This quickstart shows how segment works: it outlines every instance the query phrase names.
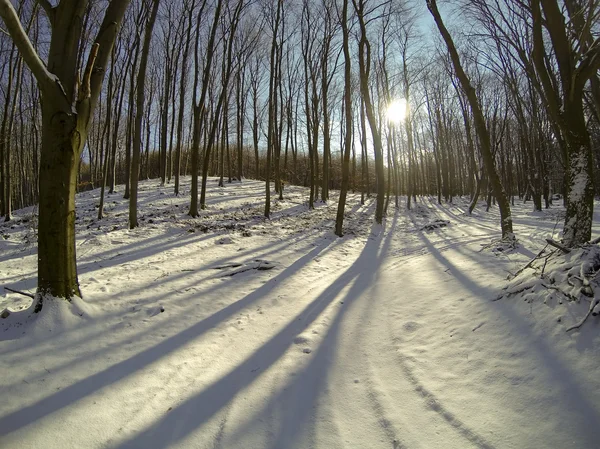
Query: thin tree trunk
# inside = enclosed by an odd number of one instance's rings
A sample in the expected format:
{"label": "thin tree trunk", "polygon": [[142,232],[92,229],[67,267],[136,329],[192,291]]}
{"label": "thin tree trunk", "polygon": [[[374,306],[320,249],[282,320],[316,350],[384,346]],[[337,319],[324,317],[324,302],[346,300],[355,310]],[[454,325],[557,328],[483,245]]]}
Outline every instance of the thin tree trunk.
{"label": "thin tree trunk", "polygon": [[140,168],[140,163],[142,136],[142,125],[144,113],[146,72],[150,46],[152,38],[153,30],[157,15],[160,0],[154,0],[151,13],[145,29],[144,40],[137,80],[137,88],[136,109],[135,124],[133,140],[133,148],[131,172],[129,209],[129,228],[133,229],[138,226],[137,213],[137,207],[138,187]]}

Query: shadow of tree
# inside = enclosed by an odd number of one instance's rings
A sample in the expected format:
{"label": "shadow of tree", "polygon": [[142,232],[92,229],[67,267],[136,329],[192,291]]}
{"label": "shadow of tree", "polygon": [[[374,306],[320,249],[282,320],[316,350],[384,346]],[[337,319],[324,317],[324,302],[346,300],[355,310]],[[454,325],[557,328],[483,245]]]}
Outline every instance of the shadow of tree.
{"label": "shadow of tree", "polygon": [[[380,262],[386,253],[389,246],[394,225],[392,225],[385,241],[381,236],[368,242],[358,259],[333,283],[311,302],[283,328],[248,358],[231,371],[209,386],[170,411],[165,417],[127,441],[117,446],[121,449],[147,447],[162,448],[181,440],[203,424],[225,407],[241,391],[253,383],[271,366],[277,362],[293,343],[294,338],[307,329],[338,296],[341,291],[351,282],[354,282],[344,301],[343,307],[338,313],[323,342],[309,365],[298,378],[308,375],[314,380],[314,387],[309,393],[311,402],[305,397],[303,401],[304,405],[300,410],[289,408],[282,425],[271,448],[282,448],[282,439],[298,433],[302,422],[306,424],[312,409],[311,404],[326,383],[328,364],[331,360],[344,311],[369,287],[369,282],[376,273]],[[279,404],[281,400],[281,391],[270,402],[263,414]]]}
{"label": "shadow of tree", "polygon": [[293,276],[305,265],[328,247],[330,241],[314,248],[268,282],[243,298],[228,306],[179,333],[125,360],[54,393],[35,403],[0,418],[0,434],[6,434],[19,429],[75,402],[99,390],[125,378],[187,344],[232,316],[253,304],[264,296],[275,284]]}

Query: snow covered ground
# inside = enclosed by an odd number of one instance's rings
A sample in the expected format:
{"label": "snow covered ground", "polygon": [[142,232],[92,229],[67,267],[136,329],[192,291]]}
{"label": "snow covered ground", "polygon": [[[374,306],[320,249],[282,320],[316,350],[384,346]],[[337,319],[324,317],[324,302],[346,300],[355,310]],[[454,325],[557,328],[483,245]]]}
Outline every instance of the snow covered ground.
{"label": "snow covered ground", "polygon": [[[361,207],[358,194],[348,197],[345,238],[332,234],[337,198],[309,212],[304,188],[288,186],[283,201],[274,201],[272,220],[262,218],[264,184],[250,180],[218,188],[214,179],[209,180],[209,207],[197,220],[187,217],[189,178],[181,198],[174,197],[171,186],[160,188],[154,180],[140,185],[140,228],[127,230],[127,205],[120,192],[107,198],[107,218],[96,221],[99,190],[78,195],[77,245],[80,279],[85,302],[47,304],[39,317],[27,319],[30,298],[3,290],[0,305],[14,312],[0,323],[0,448],[273,448],[600,448],[600,322],[593,316],[578,330],[565,331],[584,316],[590,302],[569,302],[538,289],[502,296],[507,280],[543,249],[545,237],[558,238],[562,217],[559,205],[541,213],[531,213],[531,203],[512,208],[519,248],[502,252],[492,241],[499,236],[498,214],[479,207],[471,217],[465,214],[468,204],[458,198],[453,205],[437,205],[432,199],[419,199],[413,211],[391,209],[383,226],[373,225],[373,200]],[[17,290],[34,292],[36,283],[36,223],[31,209],[16,212],[14,222],[0,226],[0,284]]]}

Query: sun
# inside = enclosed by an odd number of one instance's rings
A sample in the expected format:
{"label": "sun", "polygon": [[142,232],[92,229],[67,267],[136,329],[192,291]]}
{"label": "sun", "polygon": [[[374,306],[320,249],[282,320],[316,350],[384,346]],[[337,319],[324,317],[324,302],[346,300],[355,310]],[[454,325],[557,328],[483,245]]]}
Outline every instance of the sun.
{"label": "sun", "polygon": [[387,118],[389,122],[396,123],[401,123],[406,118],[407,112],[407,103],[405,99],[398,99],[393,101],[388,105],[387,110]]}

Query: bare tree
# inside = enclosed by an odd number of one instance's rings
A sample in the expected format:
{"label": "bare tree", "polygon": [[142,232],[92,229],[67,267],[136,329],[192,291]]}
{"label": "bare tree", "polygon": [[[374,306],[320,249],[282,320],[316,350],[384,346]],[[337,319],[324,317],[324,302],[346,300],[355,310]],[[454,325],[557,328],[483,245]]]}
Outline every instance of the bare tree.
{"label": "bare tree", "polygon": [[492,188],[499,205],[500,213],[502,238],[513,239],[512,217],[510,211],[510,206],[499,176],[496,169],[491,149],[491,141],[489,132],[486,125],[486,121],[474,89],[469,79],[462,66],[459,55],[451,36],[444,24],[438,9],[436,0],[427,0],[427,6],[433,17],[439,30],[441,35],[445,42],[457,76],[466,95],[473,112],[476,130],[480,140],[481,150],[487,174],[491,182]]}
{"label": "bare tree", "polygon": [[[564,243],[569,247],[585,243],[591,239],[591,230],[593,214],[593,162],[590,142],[583,105],[584,87],[591,78],[597,75],[597,71],[600,67],[600,37],[591,43],[583,37],[573,39],[569,37],[565,19],[557,0],[545,0],[540,4],[540,0],[531,0],[531,12],[533,31],[533,60],[539,76],[550,114],[559,126],[566,144],[567,170],[567,207],[563,232]],[[592,26],[593,21],[597,19],[597,2],[591,0],[586,7],[582,2],[571,10],[574,16],[580,15],[585,24],[579,27],[580,32]],[[544,43],[543,28],[548,33],[554,58],[558,67],[560,90],[556,89],[547,68],[547,55]],[[579,2],[567,1],[573,7]]]}
{"label": "bare tree", "polygon": [[25,32],[10,0],[0,0],[0,15],[25,62],[36,77],[42,98],[42,140],[38,244],[38,291],[35,312],[42,310],[44,300],[51,297],[70,299],[74,296],[81,296],[77,275],[75,244],[75,190],[79,157],[86,140],[91,118],[98,98],[106,67],[118,30],[129,0],[111,1],[105,11],[103,20],[89,55],[82,79],[78,80],[78,58],[82,27],[81,23],[88,1],[60,1],[55,7],[48,1],[40,1],[50,21],[52,32],[47,64],[43,62]]}
{"label": "bare tree", "polygon": [[153,0],[152,9],[147,23],[145,29],[144,39],[137,79],[137,88],[136,109],[135,124],[133,142],[133,148],[130,184],[129,219],[129,228],[133,229],[138,226],[137,213],[137,196],[140,167],[140,160],[142,133],[142,122],[144,113],[146,72],[154,25],[155,24],[160,0]]}
{"label": "bare tree", "polygon": [[366,4],[368,0],[352,0],[354,8],[360,28],[359,49],[360,89],[364,103],[364,107],[371,131],[373,142],[375,158],[377,181],[377,199],[375,217],[376,223],[382,223],[383,219],[385,194],[385,180],[383,154],[383,148],[380,129],[375,114],[369,86],[369,80],[371,68],[371,45],[367,35],[366,18],[367,12],[373,12],[376,8],[369,11]]}
{"label": "bare tree", "polygon": [[268,109],[267,156],[265,183],[265,190],[266,194],[264,216],[270,218],[270,192],[271,160],[273,151],[274,141],[276,134],[275,129],[276,125],[275,120],[276,120],[277,88],[276,84],[277,80],[276,70],[278,62],[277,60],[278,52],[278,34],[282,16],[283,4],[283,0],[277,0],[276,8],[273,16],[270,21],[270,25],[272,33],[271,51],[270,58],[270,73]]}
{"label": "bare tree", "polygon": [[344,101],[345,131],[342,166],[342,181],[336,219],[335,232],[340,238],[343,234],[343,229],[344,213],[349,181],[349,165],[353,131],[352,112],[352,87],[351,64],[351,58],[349,46],[348,13],[348,0],[343,0],[342,13],[340,19],[342,30],[343,39],[344,67]]}

